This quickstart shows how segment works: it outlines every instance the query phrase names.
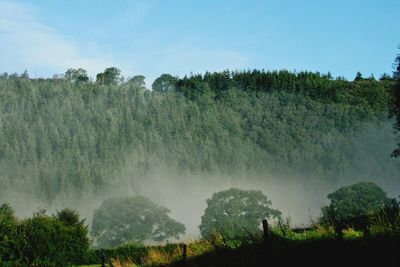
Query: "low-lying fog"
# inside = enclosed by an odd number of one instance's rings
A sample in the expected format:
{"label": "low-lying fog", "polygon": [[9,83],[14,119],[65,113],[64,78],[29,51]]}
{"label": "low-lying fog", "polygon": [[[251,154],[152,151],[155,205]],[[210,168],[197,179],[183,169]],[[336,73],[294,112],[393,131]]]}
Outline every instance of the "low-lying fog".
{"label": "low-lying fog", "polygon": [[[354,154],[354,161],[351,168],[344,170],[341,176],[334,181],[327,182],[322,179],[311,178],[301,174],[284,175],[284,176],[242,171],[236,175],[214,174],[194,174],[189,172],[185,173],[162,165],[154,166],[144,174],[138,175],[135,165],[135,153],[127,156],[125,162],[118,171],[113,183],[103,192],[85,194],[79,197],[57,199],[51,203],[38,202],[35,196],[24,195],[21,188],[3,193],[0,200],[9,202],[14,208],[17,216],[22,217],[31,216],[39,207],[47,210],[50,214],[59,209],[70,207],[79,211],[83,218],[90,224],[94,209],[98,208],[104,199],[113,197],[143,195],[148,197],[156,203],[168,207],[171,211],[170,216],[186,225],[186,235],[182,238],[197,237],[199,233],[198,227],[201,221],[201,217],[206,207],[206,199],[210,198],[214,192],[235,187],[245,189],[261,190],[272,202],[272,208],[279,209],[285,217],[289,217],[293,227],[307,225],[319,217],[321,207],[327,203],[326,195],[341,186],[360,181],[373,181],[384,189],[390,197],[396,197],[400,194],[399,160],[390,157],[390,153],[395,146],[395,140],[392,134],[387,133],[392,131],[389,124],[384,127],[373,127],[364,129],[359,137],[362,145]],[[34,185],[26,184],[27,189]],[[394,139],[387,139],[391,134]]]}

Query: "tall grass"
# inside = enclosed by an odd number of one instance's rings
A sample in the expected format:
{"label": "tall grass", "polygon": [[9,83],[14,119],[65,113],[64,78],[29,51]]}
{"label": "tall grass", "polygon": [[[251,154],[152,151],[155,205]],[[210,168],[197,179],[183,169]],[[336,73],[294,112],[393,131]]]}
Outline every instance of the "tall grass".
{"label": "tall grass", "polygon": [[128,259],[122,260],[121,260],[118,258],[114,259],[111,259],[111,263],[113,267],[138,267],[138,265],[136,265],[133,261]]}
{"label": "tall grass", "polygon": [[370,225],[369,230],[372,236],[379,237],[400,237],[400,202],[393,198],[391,204],[385,206],[377,213],[372,215],[370,219]]}

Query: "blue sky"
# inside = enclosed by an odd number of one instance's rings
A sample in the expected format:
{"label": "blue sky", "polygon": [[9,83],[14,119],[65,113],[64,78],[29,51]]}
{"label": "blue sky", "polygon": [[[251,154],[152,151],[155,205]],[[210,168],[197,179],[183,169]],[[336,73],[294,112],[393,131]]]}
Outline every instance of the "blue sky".
{"label": "blue sky", "polygon": [[65,72],[70,67],[84,67],[92,77],[109,66],[115,66],[121,69],[124,76],[145,75],[149,83],[164,72],[179,75],[209,71],[252,69],[256,68],[270,70],[278,69],[319,71],[323,73],[330,71],[333,76],[343,76],[352,80],[358,70],[366,76],[373,74],[378,77],[385,72],[391,74],[395,56],[400,50],[396,48],[400,43],[400,28],[397,21],[400,16],[400,0],[375,1],[369,0],[320,0],[232,1],[205,0],[199,1],[149,0],[113,1],[79,0],[57,1],[44,0],[30,1],[0,1],[0,72],[23,72],[26,68],[32,77],[47,77]]}

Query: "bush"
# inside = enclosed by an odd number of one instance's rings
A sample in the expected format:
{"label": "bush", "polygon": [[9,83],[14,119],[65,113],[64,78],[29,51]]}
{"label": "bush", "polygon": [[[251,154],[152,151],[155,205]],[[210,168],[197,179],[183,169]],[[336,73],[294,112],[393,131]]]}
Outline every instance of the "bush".
{"label": "bush", "polygon": [[17,253],[17,220],[15,216],[14,217],[14,212],[10,205],[5,203],[0,206],[0,262],[15,260]]}
{"label": "bush", "polygon": [[[20,240],[23,244],[23,249],[24,261],[30,265],[39,266],[68,266],[72,264],[79,263],[83,260],[89,247],[88,230],[83,220],[79,220],[79,214],[69,209],[58,212],[56,216],[48,216],[43,211],[37,213],[31,218],[21,221],[21,238]],[[68,215],[71,220],[72,216],[74,219],[69,221],[65,219],[64,215]]]}

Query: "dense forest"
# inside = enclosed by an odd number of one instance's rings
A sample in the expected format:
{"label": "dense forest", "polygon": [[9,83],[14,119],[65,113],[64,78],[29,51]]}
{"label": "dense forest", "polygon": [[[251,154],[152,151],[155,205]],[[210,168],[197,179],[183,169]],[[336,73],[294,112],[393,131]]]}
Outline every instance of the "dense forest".
{"label": "dense forest", "polygon": [[180,78],[165,73],[155,80],[150,91],[146,88],[143,75],[124,80],[116,68],[110,68],[97,75],[96,81],[91,81],[84,70],[68,70],[63,77],[48,79],[32,79],[26,74],[0,75],[0,201],[8,201],[18,208],[22,205],[30,213],[34,203],[73,203],[95,196],[101,199],[111,195],[146,192],[145,186],[150,185],[155,173],[173,176],[177,184],[211,180],[221,176],[244,181],[256,180],[260,183],[287,181],[335,186],[359,180],[374,180],[390,192],[399,186],[400,163],[390,155],[396,146],[396,136],[390,116],[393,111],[391,107],[395,79],[385,74],[378,81],[374,77],[364,78],[359,73],[353,81],[313,72],[265,71],[227,71],[192,75]]}

